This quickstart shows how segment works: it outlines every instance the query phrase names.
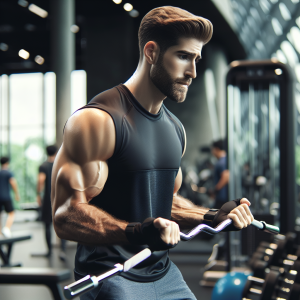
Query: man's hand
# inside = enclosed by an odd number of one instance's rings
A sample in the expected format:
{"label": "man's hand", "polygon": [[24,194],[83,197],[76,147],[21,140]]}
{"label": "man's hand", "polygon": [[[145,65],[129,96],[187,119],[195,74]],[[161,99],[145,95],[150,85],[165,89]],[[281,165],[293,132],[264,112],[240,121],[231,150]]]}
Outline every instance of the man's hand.
{"label": "man's hand", "polygon": [[246,227],[252,223],[254,219],[254,218],[249,208],[249,206],[252,204],[246,198],[242,198],[240,201],[240,205],[233,209],[228,215],[229,218],[233,220],[233,224],[236,228],[241,229]]}
{"label": "man's hand", "polygon": [[160,218],[156,218],[153,222],[155,228],[159,229],[160,233],[160,237],[163,242],[167,244],[176,245],[180,240],[180,230],[178,224],[172,221],[166,219]]}
{"label": "man's hand", "polygon": [[252,214],[249,208],[250,204],[250,202],[245,198],[240,199],[242,200],[233,200],[225,203],[218,212],[215,216],[212,222],[212,227],[215,227],[223,221],[229,218],[233,220],[233,224],[229,226],[228,226],[222,231],[232,231],[239,230],[246,227],[251,224],[251,223],[254,219]]}
{"label": "man's hand", "polygon": [[39,206],[42,206],[41,196],[39,195],[38,194],[36,199]]}

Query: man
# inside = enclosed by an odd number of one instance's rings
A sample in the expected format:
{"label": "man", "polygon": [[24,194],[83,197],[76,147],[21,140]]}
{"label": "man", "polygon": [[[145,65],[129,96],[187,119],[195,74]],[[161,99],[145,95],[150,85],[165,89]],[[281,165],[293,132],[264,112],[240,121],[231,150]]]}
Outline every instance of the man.
{"label": "man", "polygon": [[[45,227],[45,237],[48,249],[48,253],[42,256],[51,257],[52,251],[51,235],[52,223],[51,197],[51,177],[53,165],[56,155],[57,151],[57,147],[55,145],[51,145],[46,147],[47,156],[47,160],[39,167],[39,171],[37,183],[37,201],[41,208],[42,214],[41,218],[44,223]],[[60,259],[65,260],[66,255],[65,254],[65,240],[61,240],[61,251],[59,255]],[[33,254],[33,256],[41,256],[40,254]],[[42,193],[43,195],[43,201],[42,198]]]}
{"label": "man", "polygon": [[212,143],[212,153],[217,159],[217,163],[215,164],[214,177],[214,181],[215,185],[214,189],[215,197],[215,203],[214,207],[217,208],[221,208],[224,203],[228,201],[228,184],[230,175],[229,172],[227,164],[227,154],[225,148],[225,144],[223,140],[219,140]]}
{"label": "man", "polygon": [[184,128],[178,119],[162,104],[166,97],[177,102],[183,102],[192,79],[196,77],[196,64],[200,58],[203,45],[209,41],[212,35],[212,26],[209,21],[178,8],[168,6],[154,9],[143,18],[139,30],[140,61],[136,71],[128,81],[98,95],[87,105],[78,111],[68,120],[64,132],[64,139],[54,164],[52,180],[52,196],[54,227],[59,237],[79,242],[75,260],[75,277],[78,279],[88,274],[102,274],[117,263],[121,263],[148,246],[154,251],[148,259],[129,271],[108,279],[102,285],[81,297],[83,299],[195,299],[175,265],[169,260],[168,249],[174,247],[180,241],[179,228],[191,228],[202,222],[204,215],[211,215],[213,227],[227,217],[232,218],[235,226],[240,229],[247,226],[254,219],[248,207],[249,201],[245,199],[236,202],[230,201],[231,208],[208,213],[208,209],[196,206],[177,194],[182,180],[180,165],[181,158],[184,153],[186,142]]}
{"label": "man", "polygon": [[[11,171],[9,171],[9,157],[1,157],[0,183],[0,215],[4,206],[4,208],[8,215],[5,226],[2,230],[2,234],[6,237],[11,237],[11,227],[13,223],[15,214],[12,200],[10,194],[10,188],[12,188],[15,194],[15,198],[18,202],[20,198],[17,183]],[[0,226],[1,228],[1,221]]]}

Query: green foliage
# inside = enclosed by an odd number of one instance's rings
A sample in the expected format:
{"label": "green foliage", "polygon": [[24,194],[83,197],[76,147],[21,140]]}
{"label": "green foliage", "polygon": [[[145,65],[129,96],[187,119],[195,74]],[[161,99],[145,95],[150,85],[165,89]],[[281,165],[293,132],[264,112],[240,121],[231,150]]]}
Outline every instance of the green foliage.
{"label": "green foliage", "polygon": [[24,145],[11,145],[11,154],[10,169],[13,173],[16,179],[18,186],[20,194],[20,202],[15,201],[14,195],[12,191],[12,199],[14,199],[14,206],[16,209],[20,209],[20,203],[31,203],[36,202],[36,188],[38,172],[39,167],[44,159],[40,159],[36,158],[31,160],[26,154],[26,150],[32,145],[38,146],[44,154],[44,147],[42,138],[35,138],[33,139],[28,139]]}

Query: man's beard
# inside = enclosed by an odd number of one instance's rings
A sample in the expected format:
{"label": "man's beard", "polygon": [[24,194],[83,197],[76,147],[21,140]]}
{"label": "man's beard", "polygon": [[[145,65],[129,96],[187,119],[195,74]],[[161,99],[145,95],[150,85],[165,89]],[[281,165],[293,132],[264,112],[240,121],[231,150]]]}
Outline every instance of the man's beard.
{"label": "man's beard", "polygon": [[[160,55],[156,64],[152,68],[150,72],[150,78],[153,83],[160,91],[163,94],[172,100],[178,103],[182,102],[185,100],[187,92],[187,88],[182,86],[171,78],[170,74],[167,72],[163,65],[163,61],[162,56],[164,55]],[[191,83],[191,79],[180,79],[182,80],[178,80],[178,81]]]}

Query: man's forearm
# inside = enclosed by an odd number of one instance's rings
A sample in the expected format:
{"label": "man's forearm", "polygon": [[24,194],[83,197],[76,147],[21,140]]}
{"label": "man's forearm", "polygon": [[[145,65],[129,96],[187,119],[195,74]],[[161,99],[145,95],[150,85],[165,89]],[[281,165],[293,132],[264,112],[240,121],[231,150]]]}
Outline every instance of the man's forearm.
{"label": "man's forearm", "polygon": [[172,220],[179,224],[180,228],[183,229],[190,229],[198,225],[203,222],[203,217],[205,214],[209,209],[207,208],[201,207],[194,204],[190,201],[184,198],[177,194],[176,193],[173,197],[173,201],[171,215]]}
{"label": "man's forearm", "polygon": [[61,207],[56,212],[54,216],[54,226],[57,234],[60,238],[70,240],[89,245],[102,245],[125,244],[129,243],[125,234],[125,229],[128,223],[117,219],[97,207],[84,203],[80,203],[73,206],[71,205],[66,208]]}

